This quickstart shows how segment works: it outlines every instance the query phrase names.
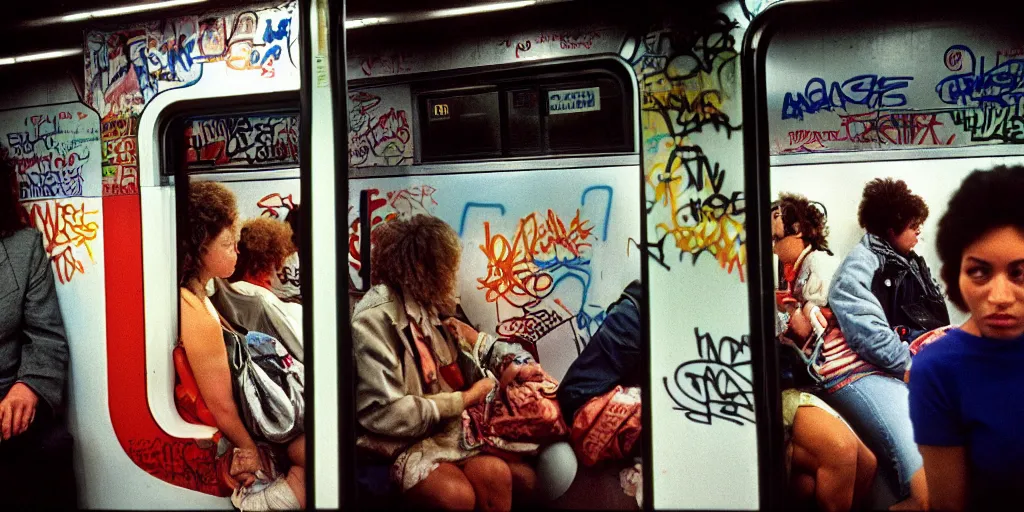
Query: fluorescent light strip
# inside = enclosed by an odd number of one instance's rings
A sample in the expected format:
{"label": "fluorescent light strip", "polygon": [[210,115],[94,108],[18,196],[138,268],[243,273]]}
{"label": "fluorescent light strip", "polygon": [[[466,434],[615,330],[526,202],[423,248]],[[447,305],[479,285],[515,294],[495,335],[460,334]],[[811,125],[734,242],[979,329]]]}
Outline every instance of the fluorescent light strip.
{"label": "fluorescent light strip", "polygon": [[454,8],[449,8],[429,11],[428,16],[434,18],[441,18],[462,16],[496,11],[513,9],[531,6],[536,4],[538,0],[524,0],[518,1],[494,3]]}
{"label": "fluorescent light strip", "polygon": [[346,20],[344,24],[346,29],[354,29],[374,25],[405,23],[427,20],[462,16],[527,7],[539,4],[555,3],[571,0],[522,0],[516,1],[491,3],[462,7],[439,9],[435,10],[405,13],[386,17],[371,17],[358,19]]}
{"label": "fluorescent light strip", "polygon": [[164,9],[205,2],[207,0],[167,0],[163,1],[129,5],[74,13],[65,15],[32,20],[24,23],[25,26],[42,26],[54,24],[83,21],[98,18],[119,16],[141,12]]}
{"label": "fluorescent light strip", "polygon": [[82,54],[82,48],[71,48],[69,49],[53,50],[11,57],[0,58],[0,66],[29,62],[62,58]]}

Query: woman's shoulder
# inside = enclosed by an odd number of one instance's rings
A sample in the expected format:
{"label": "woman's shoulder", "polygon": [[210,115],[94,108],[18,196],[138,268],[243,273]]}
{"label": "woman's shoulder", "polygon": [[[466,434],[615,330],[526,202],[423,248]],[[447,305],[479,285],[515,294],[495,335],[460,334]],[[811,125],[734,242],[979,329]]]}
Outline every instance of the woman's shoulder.
{"label": "woman's shoulder", "polygon": [[211,332],[215,330],[219,331],[220,327],[218,323],[210,314],[202,300],[188,289],[180,288],[179,293],[181,307],[180,308],[182,334],[182,338],[198,330],[207,331]]}
{"label": "woman's shoulder", "polygon": [[25,227],[15,231],[9,235],[0,239],[8,252],[18,252],[29,253],[34,250],[36,246],[43,248],[43,237],[41,232],[33,227]]}
{"label": "woman's shoulder", "polygon": [[385,315],[395,316],[395,312],[399,311],[400,301],[398,295],[385,285],[379,284],[374,286],[359,300],[354,309],[352,315],[353,321],[358,317]]}

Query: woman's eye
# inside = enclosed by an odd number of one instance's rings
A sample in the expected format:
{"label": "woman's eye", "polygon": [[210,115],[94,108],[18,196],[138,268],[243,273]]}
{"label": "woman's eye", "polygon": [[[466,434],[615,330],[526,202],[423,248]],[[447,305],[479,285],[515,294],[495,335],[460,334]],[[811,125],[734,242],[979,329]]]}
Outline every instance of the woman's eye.
{"label": "woman's eye", "polygon": [[988,269],[981,267],[974,267],[966,269],[966,273],[970,278],[975,279],[985,279],[988,275]]}
{"label": "woman's eye", "polygon": [[1024,265],[1015,265],[1010,268],[1008,273],[1011,280],[1019,283],[1024,281]]}

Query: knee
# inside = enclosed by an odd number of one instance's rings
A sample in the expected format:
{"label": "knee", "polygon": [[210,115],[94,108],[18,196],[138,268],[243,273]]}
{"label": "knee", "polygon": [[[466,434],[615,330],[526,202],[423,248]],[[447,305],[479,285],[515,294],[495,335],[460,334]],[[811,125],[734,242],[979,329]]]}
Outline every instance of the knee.
{"label": "knee", "polygon": [[478,456],[467,462],[465,469],[468,477],[471,481],[480,483],[489,490],[511,492],[512,480],[511,469],[505,461],[497,457],[491,456]]}
{"label": "knee", "polygon": [[476,493],[466,478],[459,475],[435,470],[428,478],[412,489],[406,497],[407,505],[411,508],[435,508],[443,510],[470,511],[474,509],[476,502]]}
{"label": "knee", "polygon": [[829,447],[828,452],[822,460],[823,463],[834,467],[851,466],[855,466],[858,461],[859,443],[853,432],[846,432],[838,433],[832,437]]}

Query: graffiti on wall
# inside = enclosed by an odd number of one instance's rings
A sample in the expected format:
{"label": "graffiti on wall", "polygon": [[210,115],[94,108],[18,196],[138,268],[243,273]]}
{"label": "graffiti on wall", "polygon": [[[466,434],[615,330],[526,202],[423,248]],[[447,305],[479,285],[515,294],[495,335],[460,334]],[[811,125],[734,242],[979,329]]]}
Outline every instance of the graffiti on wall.
{"label": "graffiti on wall", "polygon": [[212,166],[223,167],[275,164],[286,165],[298,165],[298,116],[287,114],[272,115],[260,114],[248,114],[233,116],[221,116],[190,120],[185,126],[186,165],[191,168]]}
{"label": "graffiti on wall", "polygon": [[409,118],[411,109],[408,103],[408,93],[403,98],[400,87],[391,101],[383,101],[381,96],[367,91],[354,91],[349,94],[348,110],[349,122],[349,167],[389,166],[411,164],[414,151]]}
{"label": "graffiti on wall", "polygon": [[594,48],[595,44],[603,36],[600,28],[578,28],[569,30],[555,31],[543,31],[532,37],[508,38],[498,44],[514,54],[516,60],[531,55],[531,49],[534,53],[545,50],[560,50],[564,53],[574,51],[584,53],[589,52]]}
{"label": "graffiti on wall", "polygon": [[785,92],[780,115],[781,120],[788,121],[772,133],[772,150],[773,154],[977,145],[981,144],[1024,143],[1024,116],[1021,105],[1024,88],[1020,79],[1024,65],[1020,48],[998,49],[991,60],[979,55],[968,45],[953,44],[933,63],[942,75],[934,81],[908,76],[888,76],[865,74],[829,84],[822,78],[811,78],[804,90]]}
{"label": "graffiti on wall", "polygon": [[702,333],[698,327],[694,331],[698,354],[697,358],[679,365],[671,378],[663,378],[664,387],[674,404],[673,409],[682,411],[687,419],[700,424],[711,424],[716,419],[739,425],[755,423],[753,385],[750,376],[751,357],[749,337],[745,334],[738,339],[726,336],[716,341],[710,333]]}
{"label": "graffiti on wall", "polygon": [[20,198],[26,200],[59,197],[71,197],[89,195],[86,184],[90,169],[97,164],[100,137],[95,125],[95,116],[78,105],[65,105],[41,107],[17,111],[3,116],[2,126],[6,129],[6,135],[0,144],[16,166]]}
{"label": "graffiti on wall", "polygon": [[151,439],[128,439],[124,445],[126,453],[146,472],[169,483],[182,487],[214,495],[223,495],[224,491],[221,485],[217,466],[216,447],[212,446],[207,448],[201,447],[197,441],[158,437]]}
{"label": "graffiti on wall", "polygon": [[[296,3],[290,2],[277,7],[222,14],[184,17],[141,25],[133,28],[111,32],[93,31],[86,33],[85,44],[85,101],[100,113],[104,124],[103,191],[105,195],[138,194],[137,123],[143,109],[158,93],[196,83],[204,73],[223,72],[244,72],[244,79],[274,78],[286,67],[289,73],[296,73],[298,61]],[[289,151],[287,134],[279,145],[270,145],[276,154]],[[261,156],[253,149],[253,158]]]}
{"label": "graffiti on wall", "polygon": [[91,245],[97,238],[100,227],[99,222],[100,218],[98,210],[90,210],[83,200],[59,200],[31,201],[25,204],[30,216],[30,223],[43,234],[44,246],[53,266],[54,271],[59,283],[64,284],[71,282],[75,275],[87,272],[86,262],[91,266],[96,263]]}
{"label": "graffiti on wall", "polygon": [[692,26],[658,30],[626,39],[621,52],[634,68],[638,77],[641,97],[641,117],[647,196],[648,221],[655,224],[655,235],[644,249],[652,260],[668,270],[673,260],[666,257],[667,241],[677,250],[679,262],[689,254],[694,265],[705,252],[715,259],[721,267],[731,273],[735,271],[742,281],[746,255],[743,227],[745,204],[742,189],[731,190],[725,186],[727,171],[692,140],[694,135],[713,133],[729,139],[740,127],[739,106],[738,62],[734,32],[738,30],[738,23],[719,13]]}

